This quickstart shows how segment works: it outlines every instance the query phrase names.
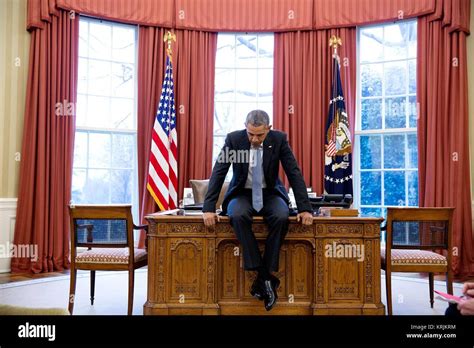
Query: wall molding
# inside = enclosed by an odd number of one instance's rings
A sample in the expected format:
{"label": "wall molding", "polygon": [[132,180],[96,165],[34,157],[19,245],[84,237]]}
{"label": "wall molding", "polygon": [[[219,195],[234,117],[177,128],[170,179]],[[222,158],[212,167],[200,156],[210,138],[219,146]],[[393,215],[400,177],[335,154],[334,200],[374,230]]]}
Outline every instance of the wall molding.
{"label": "wall molding", "polygon": [[[13,242],[14,232],[16,220],[17,198],[0,198],[0,244],[5,247],[8,244],[12,244]],[[0,273],[9,273],[11,270],[10,266],[11,260],[9,257],[5,258],[0,255]]]}

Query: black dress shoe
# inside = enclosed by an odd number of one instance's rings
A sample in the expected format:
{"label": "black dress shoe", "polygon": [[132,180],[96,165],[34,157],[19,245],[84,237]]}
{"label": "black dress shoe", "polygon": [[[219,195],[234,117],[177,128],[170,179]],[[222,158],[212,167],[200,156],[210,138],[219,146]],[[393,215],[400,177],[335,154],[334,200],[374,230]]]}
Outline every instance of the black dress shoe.
{"label": "black dress shoe", "polygon": [[265,296],[264,299],[264,305],[266,310],[269,311],[272,309],[276,302],[277,298],[276,290],[275,290],[273,282],[270,280],[266,280],[264,283]]}
{"label": "black dress shoe", "polygon": [[254,281],[251,287],[250,292],[251,295],[259,300],[264,300],[265,292],[263,288],[263,281],[261,278],[257,277]]}

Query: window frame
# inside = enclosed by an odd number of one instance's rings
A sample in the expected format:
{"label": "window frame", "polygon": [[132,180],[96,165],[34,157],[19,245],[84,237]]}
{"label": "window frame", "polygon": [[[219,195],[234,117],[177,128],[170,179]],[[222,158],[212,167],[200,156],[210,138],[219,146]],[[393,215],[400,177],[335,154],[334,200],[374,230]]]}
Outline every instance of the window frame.
{"label": "window frame", "polygon": [[[408,19],[394,22],[369,25],[357,27],[356,46],[356,77],[357,81],[356,110],[354,139],[355,143],[353,157],[353,178],[354,206],[359,209],[381,209],[381,216],[385,216],[386,208],[395,206],[385,204],[385,189],[384,185],[385,173],[390,172],[398,172],[403,171],[405,174],[405,204],[402,206],[409,206],[409,183],[407,179],[407,173],[412,172],[418,172],[418,167],[414,168],[409,167],[409,152],[408,135],[417,135],[417,128],[410,127],[410,114],[406,111],[406,122],[407,128],[393,128],[385,129],[386,115],[386,99],[404,97],[408,99],[413,96],[416,97],[417,93],[409,93],[409,86],[410,82],[408,65],[410,60],[415,59],[408,56],[403,59],[395,59],[385,60],[385,57],[377,61],[365,63],[361,63],[361,30],[369,28],[378,28],[390,25],[404,23],[416,23],[416,19]],[[362,90],[361,71],[362,65],[394,63],[395,62],[407,62],[406,94],[386,95],[385,80],[385,70],[382,71],[382,91],[381,96],[371,97],[362,97]],[[403,135],[405,138],[405,161],[404,168],[385,168],[384,147],[384,137],[387,135]],[[381,205],[361,205],[361,172],[380,172],[381,174]],[[381,141],[380,157],[381,165],[379,169],[361,169],[361,136],[379,136]],[[381,99],[382,103],[382,129],[362,130],[362,100]],[[417,102],[417,115],[419,115],[419,106]],[[415,56],[416,63],[419,56]]]}
{"label": "window frame", "polygon": [[[85,92],[77,92],[79,102],[79,96],[105,97],[109,99],[109,112],[113,112],[110,106],[114,99],[120,99],[133,100],[133,129],[124,128],[93,127],[76,124],[75,137],[78,133],[87,134],[87,145],[86,166],[75,166],[73,161],[73,170],[86,170],[86,182],[89,175],[89,170],[99,169],[108,171],[109,175],[114,171],[123,170],[132,170],[132,179],[131,202],[115,203],[106,203],[109,204],[131,204],[133,216],[138,217],[139,190],[138,183],[138,167],[137,140],[138,134],[137,130],[138,114],[137,105],[138,107],[138,55],[139,33],[138,26],[134,25],[121,23],[113,21],[100,19],[88,16],[81,16],[79,20],[88,23],[89,29],[91,23],[99,23],[108,25],[111,27],[122,27],[130,29],[134,28],[134,41],[135,45],[134,60],[133,64],[129,62],[114,60],[112,56],[111,59],[105,59],[91,58],[89,51],[87,57],[81,56],[78,50],[78,59],[87,59],[87,65],[86,76],[89,77],[89,61],[100,61],[112,63],[122,63],[134,66],[134,98],[89,94],[89,85],[88,83]],[[90,134],[106,134],[110,136],[110,161],[107,166],[102,168],[90,167],[89,163],[90,141]],[[125,168],[115,167],[112,165],[113,143],[113,135],[123,135],[125,134],[134,136],[131,168]],[[112,181],[109,179],[109,195],[107,201],[110,202],[112,197]],[[89,102],[87,99],[85,111],[86,115]],[[113,39],[114,31],[112,29],[111,34],[112,43]],[[91,35],[88,28],[88,40]],[[86,203],[90,205],[95,203]]]}

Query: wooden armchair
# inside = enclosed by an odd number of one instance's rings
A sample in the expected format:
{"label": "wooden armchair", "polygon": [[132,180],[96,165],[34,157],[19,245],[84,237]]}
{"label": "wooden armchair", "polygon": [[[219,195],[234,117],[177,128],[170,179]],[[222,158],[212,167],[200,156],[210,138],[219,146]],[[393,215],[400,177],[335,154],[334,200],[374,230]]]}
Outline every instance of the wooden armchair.
{"label": "wooden armchair", "polygon": [[[452,219],[454,208],[387,208],[387,224],[381,229],[386,231],[386,248],[381,250],[382,268],[386,273],[386,286],[388,314],[392,316],[391,281],[391,272],[429,272],[429,280],[430,302],[432,309],[434,302],[434,273],[447,273],[447,292],[453,294],[451,265],[452,255]],[[434,251],[445,250],[444,256]]]}
{"label": "wooden armchair", "polygon": [[[134,229],[142,229],[148,232],[148,226],[135,226],[133,222],[130,205],[72,205],[69,207],[71,230],[71,261],[70,282],[69,313],[73,313],[75,294],[77,270],[90,270],[91,274],[90,281],[90,295],[91,305],[94,305],[95,277],[95,271],[129,271],[128,315],[132,315],[134,287],[134,270],[147,265],[147,250],[135,248],[134,243]],[[88,249],[78,253],[78,248],[86,248]]]}

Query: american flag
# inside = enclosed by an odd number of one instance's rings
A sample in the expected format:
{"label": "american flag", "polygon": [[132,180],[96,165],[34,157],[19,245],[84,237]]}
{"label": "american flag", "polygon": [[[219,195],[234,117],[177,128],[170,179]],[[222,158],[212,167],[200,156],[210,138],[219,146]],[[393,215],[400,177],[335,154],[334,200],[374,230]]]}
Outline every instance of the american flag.
{"label": "american flag", "polygon": [[334,54],[333,61],[333,77],[334,77],[329,108],[329,112],[326,126],[325,149],[325,191],[329,194],[352,194],[353,190],[352,183],[352,144],[349,123],[349,119],[346,111],[340,72],[339,57]]}
{"label": "american flag", "polygon": [[147,186],[148,190],[161,210],[175,209],[178,205],[177,189],[178,185],[177,150],[176,114],[174,101],[172,64],[169,55],[166,61],[166,68],[161,95],[152,133],[152,139]]}

